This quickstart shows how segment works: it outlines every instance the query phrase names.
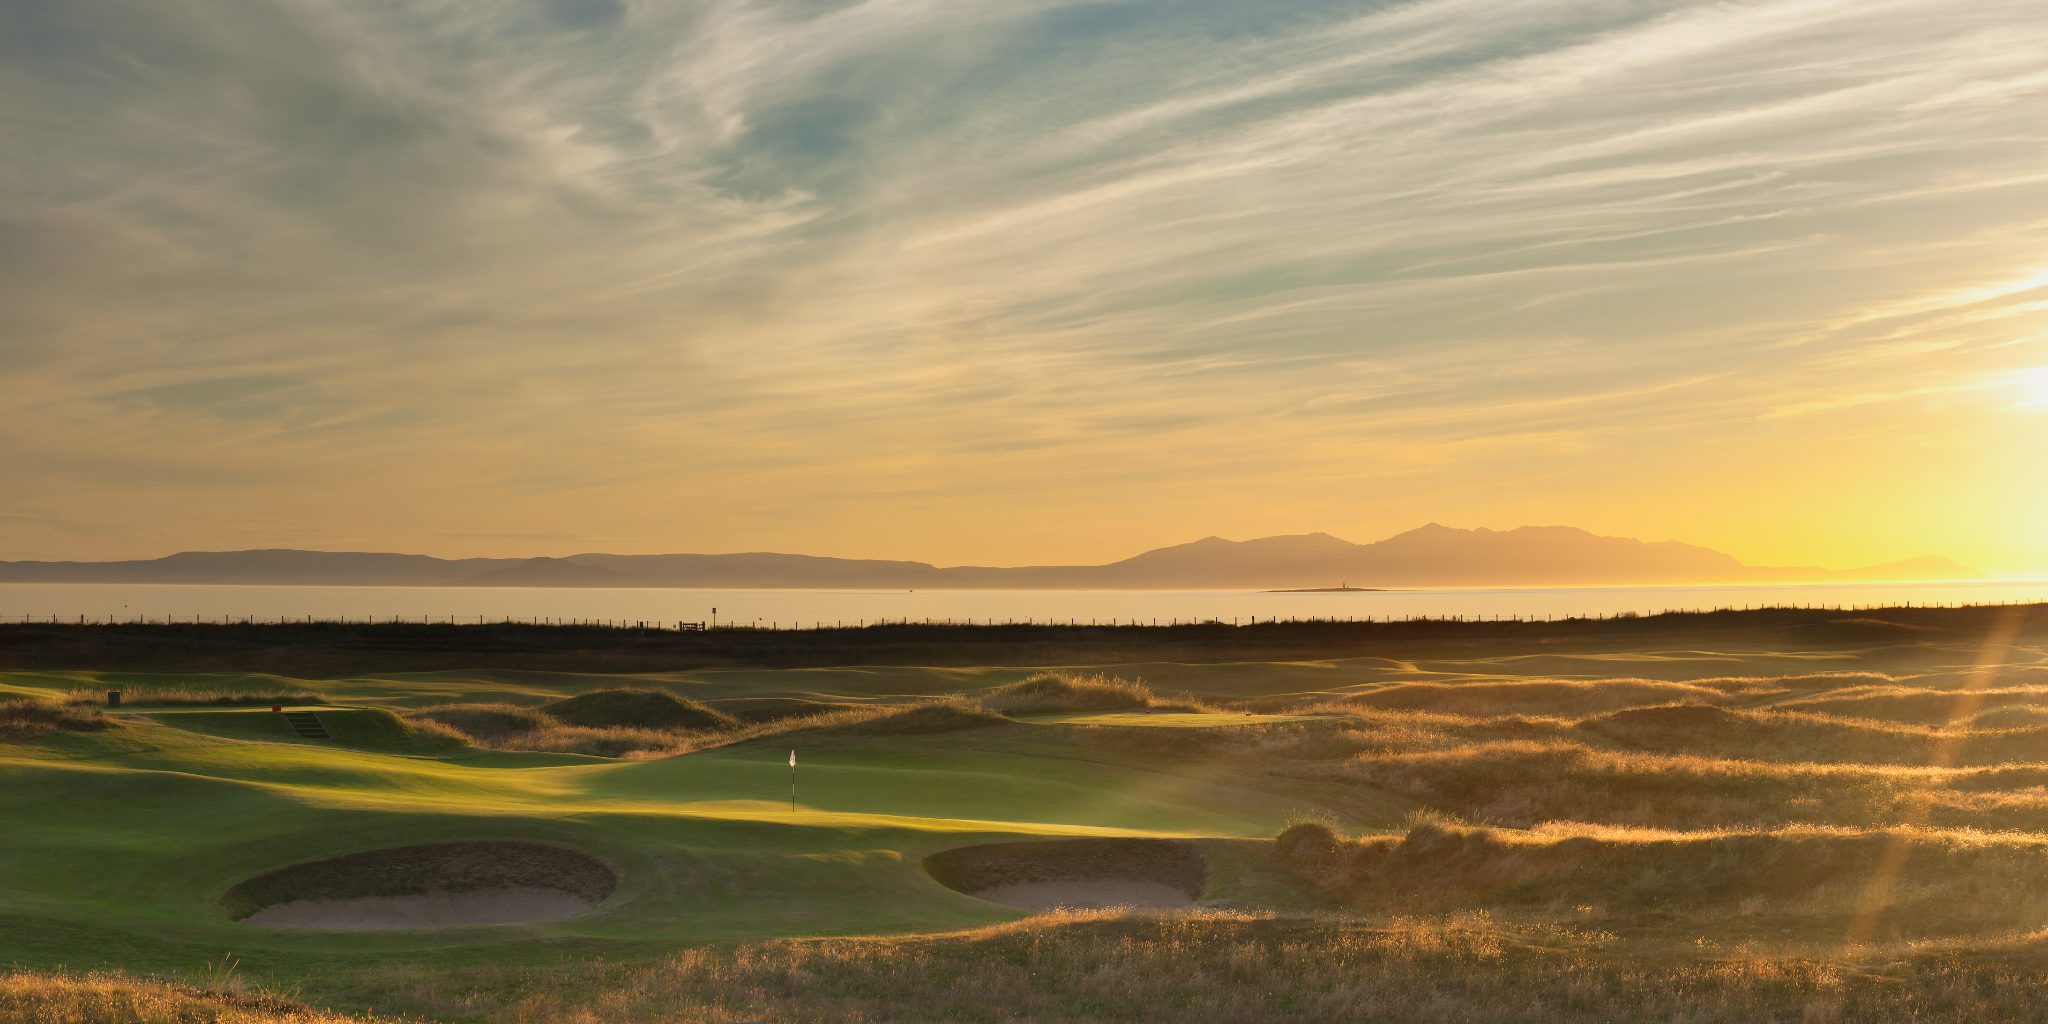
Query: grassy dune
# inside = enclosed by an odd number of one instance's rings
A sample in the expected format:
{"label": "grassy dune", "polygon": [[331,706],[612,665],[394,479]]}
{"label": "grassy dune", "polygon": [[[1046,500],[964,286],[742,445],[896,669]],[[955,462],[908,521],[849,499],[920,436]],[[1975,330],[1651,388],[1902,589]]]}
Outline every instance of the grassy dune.
{"label": "grassy dune", "polygon": [[[1280,663],[1148,663],[1067,668],[732,668],[618,675],[494,670],[300,677],[226,672],[154,675],[66,669],[0,672],[0,818],[9,824],[0,889],[0,964],[11,964],[0,1019],[326,1021],[328,1011],[439,1021],[990,1020],[1991,1020],[2031,1013],[2048,957],[2048,644],[2035,632],[1988,649],[1977,634],[1900,637],[1865,625],[1768,650],[1627,645],[1527,654],[1447,649]],[[597,857],[619,884],[591,913],[545,924],[361,934],[264,928],[234,922],[227,895],[241,882],[290,865],[401,845],[501,841],[552,844]],[[1077,911],[1031,917],[938,884],[923,859],[964,845],[1066,837],[1192,838],[1210,865],[1199,912],[1179,916]],[[254,697],[311,695],[331,738],[302,739]],[[113,687],[176,697],[103,713],[68,698]],[[206,984],[231,953],[240,989]],[[799,751],[797,807],[789,806],[789,750]]]}

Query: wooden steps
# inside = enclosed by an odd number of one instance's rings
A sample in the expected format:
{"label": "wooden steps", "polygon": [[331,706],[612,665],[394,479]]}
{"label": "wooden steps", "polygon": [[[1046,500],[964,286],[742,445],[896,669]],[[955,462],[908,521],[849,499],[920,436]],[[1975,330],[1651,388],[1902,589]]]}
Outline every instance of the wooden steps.
{"label": "wooden steps", "polygon": [[316,713],[304,711],[283,712],[287,724],[298,737],[309,739],[331,739],[331,735]]}

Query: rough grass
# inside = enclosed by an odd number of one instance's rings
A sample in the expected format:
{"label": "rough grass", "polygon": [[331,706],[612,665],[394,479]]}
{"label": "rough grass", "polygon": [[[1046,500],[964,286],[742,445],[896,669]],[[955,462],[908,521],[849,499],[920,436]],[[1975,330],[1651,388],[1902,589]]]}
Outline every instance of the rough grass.
{"label": "rough grass", "polygon": [[502,749],[570,753],[612,758],[662,756],[683,753],[695,748],[688,734],[669,730],[623,727],[582,727],[558,725],[506,737],[493,745]]}
{"label": "rough grass", "polygon": [[1377,709],[1425,711],[1436,714],[1537,714],[1541,715],[1586,714],[1652,703],[1675,703],[1716,704],[1732,700],[1731,694],[1720,688],[1699,684],[1642,680],[1521,680],[1517,681],[1451,683],[1430,682],[1400,683],[1347,697],[1348,702]]}
{"label": "rough grass", "polygon": [[428,751],[482,745],[477,743],[468,733],[431,719],[399,719],[401,730],[410,742]]}
{"label": "rough grass", "polygon": [[1853,717],[1930,725],[1969,725],[1974,717],[1988,712],[2018,708],[2048,708],[2048,686],[2032,685],[1952,691],[1895,685],[1878,685],[1853,688],[1785,702],[1787,708]]}
{"label": "rough grass", "polygon": [[1576,717],[1656,704],[1727,705],[1764,700],[1795,700],[1857,686],[1887,686],[1895,682],[1892,676],[1863,672],[1836,672],[1773,676],[1724,676],[1678,681],[1631,678],[1576,679],[1532,678],[1456,682],[1401,682],[1364,691],[1345,698],[1352,705],[1388,710],[1424,711],[1435,714],[1488,716],[1521,715]]}
{"label": "rough grass", "polygon": [[1446,749],[1365,754],[1328,769],[1328,775],[1392,791],[1467,819],[1523,828],[1555,819],[1649,827],[1694,828],[1767,825],[1774,822],[1853,823],[1897,814],[1892,798],[1915,781],[1905,770],[1888,766],[1782,764],[1693,756],[1612,751],[1577,743],[1534,740],[1501,740]]}
{"label": "rough grass", "polygon": [[672,756],[784,734],[820,730],[869,735],[907,735],[942,732],[1000,724],[1004,717],[958,700],[910,705],[811,703],[806,713],[769,715],[747,722],[720,715],[710,727],[587,726],[564,724],[546,710],[506,704],[459,704],[430,707],[410,712],[407,717],[415,726],[440,730],[475,745],[510,750],[569,753],[601,757],[639,759]]}
{"label": "rough grass", "polygon": [[[1956,674],[1875,684],[1868,675],[1822,674],[1782,678],[1740,677],[1674,685],[1745,694],[1728,702],[1670,701],[1670,687],[1621,679],[1612,694],[1588,694],[1606,684],[1575,680],[1435,685],[1440,691],[1472,690],[1447,703],[1458,711],[1369,706],[1353,700],[1295,705],[1337,716],[1328,723],[1225,731],[1185,744],[1187,756],[1263,775],[1325,783],[1335,807],[1351,792],[1386,791],[1466,821],[1524,828],[1552,821],[1687,830],[1770,827],[1795,824],[1879,828],[1899,825],[2048,832],[2048,715],[2017,714],[2033,705],[2007,704],[2002,715],[1932,716],[1942,725],[1817,713],[1811,701],[1780,699],[1785,694],[1852,693],[1867,687],[1926,687],[1921,696],[1948,709],[1973,694]],[[2023,696],[2016,687],[1987,687],[1990,695]]]}
{"label": "rough grass", "polygon": [[752,725],[794,718],[806,718],[829,713],[858,710],[872,706],[863,702],[831,701],[791,697],[740,697],[712,702],[716,709],[733,717],[742,723]]}
{"label": "rough grass", "polygon": [[563,724],[576,727],[601,729],[616,728],[674,730],[722,730],[736,728],[739,723],[732,717],[698,702],[678,697],[665,691],[644,689],[606,689],[584,693],[542,705],[540,710]]}
{"label": "rough grass", "polygon": [[[407,713],[406,718],[413,726],[434,729],[459,737],[472,745],[512,750],[570,753],[604,757],[661,756],[695,748],[685,730],[672,728],[569,725],[539,709],[503,703],[464,703],[426,707]],[[579,706],[589,720],[602,717],[601,712],[635,704],[633,697],[613,702],[608,695],[632,691],[605,691],[584,696],[598,699]]]}
{"label": "rough grass", "polygon": [[808,732],[860,733],[871,728],[874,735],[905,735],[950,731],[1000,723],[1001,719],[988,720],[971,712],[958,715],[942,712],[913,714],[914,709],[885,705],[851,705],[835,710],[820,710],[804,716],[785,716],[713,730],[673,730],[558,726],[509,738],[502,746],[507,749],[577,753],[595,756],[637,759],[674,756],[773,737]]}
{"label": "rough grass", "polygon": [[895,939],[791,940],[683,950],[653,962],[589,963],[539,971],[486,967],[454,972],[395,966],[365,983],[363,995],[374,1003],[436,1018],[600,1024],[706,1024],[743,1020],[922,1023],[1201,1021],[1205,1024],[1269,1024],[1273,1022],[1531,1022],[1658,1021],[1709,1024],[1896,1022],[1966,1024],[2026,1018],[2039,1003],[2040,971],[2022,962],[1984,962],[1933,951],[1865,960],[1768,956],[1709,946],[1686,956],[1638,961],[1617,958],[1613,936],[1587,929],[1507,923],[1483,912],[1413,916],[1374,922],[1274,918],[1212,911],[1169,915],[1063,912],[964,933]]}
{"label": "rough grass", "polygon": [[1847,762],[1881,764],[1926,765],[1939,759],[1954,764],[1991,765],[2037,759],[2048,753],[2048,721],[2015,718],[2013,725],[1984,724],[1983,716],[1961,726],[1933,726],[1774,708],[1766,710],[1733,710],[1701,706],[1667,705],[1627,709],[1581,720],[1575,726],[1584,733],[1616,740],[1632,747],[1779,762]]}
{"label": "rough grass", "polygon": [[975,696],[909,704],[873,704],[842,702],[783,701],[737,716],[657,690],[607,689],[579,695],[532,708],[503,704],[457,704],[419,709],[408,716],[416,721],[431,721],[459,732],[475,744],[506,749],[576,753],[597,756],[638,758],[668,756],[787,733],[824,730],[854,735],[920,735],[987,727],[1005,723],[1008,714],[1168,707],[1140,683],[1106,677],[1047,673]]}
{"label": "rough grass", "polygon": [[1386,912],[1442,912],[1470,906],[1560,912],[1570,919],[1625,930],[1665,921],[1679,913],[1723,936],[1749,931],[1781,932],[1789,923],[1811,932],[1818,924],[1843,937],[1856,927],[1897,939],[2036,928],[2048,913],[2048,898],[2033,881],[2048,873],[2048,835],[1906,828],[1870,829],[1792,827],[1747,831],[1675,832],[1556,823],[1526,832],[1422,822],[1400,837],[1374,836],[1347,843],[1311,826],[1294,826],[1275,839],[1275,856],[1310,882],[1354,905]]}
{"label": "rough grass", "polygon": [[221,967],[222,976],[212,988],[168,984],[109,973],[63,974],[18,972],[0,973],[0,1020],[30,1024],[365,1024],[383,1018],[348,1016],[320,1011],[282,997],[244,991],[229,972],[232,964]]}
{"label": "rough grass", "polygon": [[1013,715],[1067,712],[1128,710],[1159,707],[1162,703],[1144,683],[1109,676],[1062,673],[1042,673],[1016,682],[992,688],[977,695],[977,703],[991,710]]}
{"label": "rough grass", "polygon": [[108,730],[118,726],[117,720],[92,707],[32,699],[0,700],[0,741],[17,741],[34,739],[57,732],[91,732]]}
{"label": "rough grass", "polygon": [[478,745],[501,746],[512,738],[561,726],[559,722],[534,709],[503,703],[466,703],[434,706],[407,713],[406,717],[413,722],[432,722],[462,733]]}
{"label": "rough grass", "polygon": [[[1783,823],[1879,826],[1912,822],[1992,830],[2048,831],[2048,762],[1959,763],[1977,736],[1926,739],[1928,760],[1879,763],[1844,761],[1836,756],[1774,759],[1663,752],[1604,746],[1569,735],[1442,742],[1442,735],[1429,735],[1411,749],[1374,748],[1371,737],[1346,736],[1361,749],[1348,757],[1278,769],[1295,774],[1361,783],[1396,793],[1468,820],[1520,827],[1558,820],[1673,829],[1760,827]],[[1910,751],[1914,740],[1907,735],[1899,744]]]}
{"label": "rough grass", "polygon": [[861,717],[833,727],[833,731],[851,735],[920,735],[983,728],[1004,724],[1009,721],[1005,716],[963,700],[944,701],[877,709],[868,717]]}
{"label": "rough grass", "polygon": [[665,756],[704,748],[708,734],[726,734],[745,729],[735,718],[701,704],[657,690],[605,689],[553,701],[536,708],[503,703],[463,703],[432,706],[409,712],[406,718],[418,725],[430,725],[458,735],[474,745],[511,750],[558,752],[617,758]]}
{"label": "rough grass", "polygon": [[[1689,1024],[1970,1024],[2035,1018],[2040,1002],[2042,933],[2005,939],[2000,958],[1958,955],[1952,947],[1850,951],[1831,956],[1772,956],[1708,943],[1682,956],[1630,960],[1612,935],[1584,927],[1514,923],[1484,912],[1414,915],[1383,920],[1287,919],[1214,911],[1161,915],[1093,911],[1055,913],[972,931],[904,938],[767,941],[681,950],[653,959],[587,960],[540,968],[487,965],[455,969],[395,963],[350,981],[351,999],[423,1020],[599,1024],[722,1024],[737,1021],[1021,1024],[1025,1022],[1268,1024],[1272,1022],[1529,1022],[1662,1021]],[[53,1024],[362,1024],[276,997],[166,985],[117,975],[0,974],[0,1019]]]}

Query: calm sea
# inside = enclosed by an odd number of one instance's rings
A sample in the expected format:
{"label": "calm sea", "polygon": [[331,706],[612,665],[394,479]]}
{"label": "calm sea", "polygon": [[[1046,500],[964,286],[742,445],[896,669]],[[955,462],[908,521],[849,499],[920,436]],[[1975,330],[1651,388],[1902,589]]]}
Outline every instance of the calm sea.
{"label": "calm sea", "polygon": [[928,591],[259,586],[80,584],[0,584],[0,620],[193,621],[305,619],[475,621],[481,620],[707,622],[727,624],[784,628],[866,624],[884,620],[1140,622],[1332,618],[1362,620],[1413,617],[1556,618],[1719,608],[1778,607],[1857,607],[1940,604],[2048,602],[2048,580],[1957,583],[1594,588],[1444,589],[1377,592],[1290,593],[1161,591]]}

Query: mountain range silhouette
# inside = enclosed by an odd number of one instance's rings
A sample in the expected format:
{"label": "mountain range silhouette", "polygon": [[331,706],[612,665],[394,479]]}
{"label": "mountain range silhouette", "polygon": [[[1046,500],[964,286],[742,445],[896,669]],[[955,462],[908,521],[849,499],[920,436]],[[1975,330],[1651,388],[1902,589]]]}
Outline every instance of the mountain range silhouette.
{"label": "mountain range silhouette", "polygon": [[1211,536],[1100,565],[942,567],[922,562],[836,558],[766,552],[632,555],[589,553],[561,557],[444,559],[410,554],[274,549],[181,553],[150,560],[94,562],[0,562],[0,582],[556,587],[1124,589],[1406,588],[1480,586],[1572,586],[1976,579],[1979,574],[1946,558],[1926,557],[1850,570],[1749,566],[1724,553],[1694,545],[1602,536],[1568,526],[1527,526],[1511,530],[1459,529],[1433,523],[1375,542],[1358,545],[1323,532],[1233,541]]}

